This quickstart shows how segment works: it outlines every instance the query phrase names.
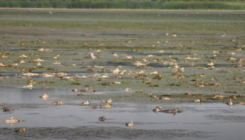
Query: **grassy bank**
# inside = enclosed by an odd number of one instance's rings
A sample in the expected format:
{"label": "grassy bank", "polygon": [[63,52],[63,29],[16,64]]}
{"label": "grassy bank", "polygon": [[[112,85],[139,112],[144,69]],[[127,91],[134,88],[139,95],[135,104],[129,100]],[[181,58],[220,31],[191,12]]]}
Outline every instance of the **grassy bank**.
{"label": "grassy bank", "polygon": [[[1,12],[0,21],[1,19],[0,25],[3,29],[9,27],[32,27],[38,28],[38,27],[75,29],[89,30],[93,31],[120,32],[134,31],[139,33],[157,33],[184,34],[235,34],[244,33],[245,28],[244,25],[244,11],[225,11],[227,12],[221,11],[164,11],[137,11],[131,10],[132,11],[123,10],[125,11],[93,10],[50,10],[52,9],[42,10],[34,9],[30,12],[26,9],[19,10],[13,9],[6,10],[2,8]],[[52,11],[52,14],[49,14],[49,11]]]}

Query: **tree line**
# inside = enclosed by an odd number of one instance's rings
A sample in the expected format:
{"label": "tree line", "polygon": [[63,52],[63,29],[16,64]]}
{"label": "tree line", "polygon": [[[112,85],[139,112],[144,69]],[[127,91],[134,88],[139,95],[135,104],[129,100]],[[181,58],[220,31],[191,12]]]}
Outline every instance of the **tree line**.
{"label": "tree line", "polygon": [[0,7],[9,7],[32,8],[86,8],[99,9],[97,8],[104,9],[110,9],[114,8],[119,9],[223,9],[240,10],[245,9],[245,0],[0,0]]}

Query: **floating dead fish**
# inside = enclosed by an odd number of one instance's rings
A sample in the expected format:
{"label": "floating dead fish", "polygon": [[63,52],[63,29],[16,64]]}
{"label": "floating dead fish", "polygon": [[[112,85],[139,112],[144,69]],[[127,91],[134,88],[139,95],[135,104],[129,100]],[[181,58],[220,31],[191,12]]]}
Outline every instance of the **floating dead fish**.
{"label": "floating dead fish", "polygon": [[56,56],[54,56],[53,59],[59,59],[60,56],[58,55]]}
{"label": "floating dead fish", "polygon": [[104,68],[104,66],[99,66],[95,65],[92,67],[97,68]]}
{"label": "floating dead fish", "polygon": [[136,61],[134,64],[134,65],[139,66],[146,66],[146,64],[139,61]]}
{"label": "floating dead fish", "polygon": [[115,57],[119,57],[117,53],[113,53],[111,54]]}
{"label": "floating dead fish", "polygon": [[37,58],[39,59],[35,59],[32,61],[40,62],[45,61],[43,59]]}
{"label": "floating dead fish", "polygon": [[104,100],[101,102],[109,104],[113,102],[112,101],[110,98],[108,100]]}
{"label": "floating dead fish", "polygon": [[239,102],[239,104],[244,105],[245,105],[245,102]]}
{"label": "floating dead fish", "polygon": [[132,121],[128,123],[126,123],[126,126],[131,127],[135,126],[134,125],[134,122]]}
{"label": "floating dead fish", "polygon": [[192,93],[185,93],[184,95],[192,96]]}
{"label": "floating dead fish", "polygon": [[163,108],[160,106],[158,106],[154,108],[153,111],[153,112],[157,113]]}
{"label": "floating dead fish", "polygon": [[133,57],[131,56],[125,55],[124,54],[123,59],[133,59]]}
{"label": "floating dead fish", "polygon": [[61,101],[57,101],[55,102],[51,103],[54,105],[60,105],[65,104]]}
{"label": "floating dead fish", "polygon": [[149,74],[154,75],[159,73],[156,71],[152,72]]}
{"label": "floating dead fish", "polygon": [[114,70],[111,71],[116,74],[120,72],[121,71],[117,68]]}
{"label": "floating dead fish", "polygon": [[96,59],[98,58],[91,52],[90,52],[83,58],[87,58]]}
{"label": "floating dead fish", "polygon": [[77,96],[84,96],[84,95],[80,93],[81,94],[77,94]]}
{"label": "floating dead fish", "polygon": [[96,109],[98,107],[96,105],[92,105],[91,107],[92,109]]}
{"label": "floating dead fish", "polygon": [[80,92],[96,92],[96,90],[89,88],[84,88],[86,89],[81,89]]}
{"label": "floating dead fish", "polygon": [[78,89],[72,89],[73,92],[78,92]]}
{"label": "floating dead fish", "polygon": [[61,65],[61,62],[56,61],[53,63],[51,64],[57,65]]}
{"label": "floating dead fish", "polygon": [[182,113],[184,111],[178,110],[175,108],[171,110],[162,110],[159,112],[170,113],[171,114]]}
{"label": "floating dead fish", "polygon": [[103,122],[107,119],[103,116],[101,116],[101,118],[100,116],[98,120],[102,122]]}
{"label": "floating dead fish", "polygon": [[6,64],[0,63],[0,66],[3,67],[8,66]]}
{"label": "floating dead fish", "polygon": [[22,64],[26,62],[23,60],[21,60],[20,63],[22,63]]}
{"label": "floating dead fish", "polygon": [[27,58],[29,56],[23,55],[21,55],[20,58]]}
{"label": "floating dead fish", "polygon": [[201,102],[201,100],[200,99],[196,99],[196,100],[193,101],[195,102]]}
{"label": "floating dead fish", "polygon": [[130,88],[126,88],[125,91],[130,91],[132,89]]}
{"label": "floating dead fish", "polygon": [[122,84],[124,82],[116,81],[114,82],[112,83],[114,84]]}
{"label": "floating dead fish", "polygon": [[22,75],[27,76],[38,76],[40,74],[34,73],[22,73]]}
{"label": "floating dead fish", "polygon": [[232,106],[233,104],[232,100],[231,99],[226,103],[228,106]]}
{"label": "floating dead fish", "polygon": [[91,103],[88,101],[86,101],[81,103],[84,105],[89,105]]}
{"label": "floating dead fish", "polygon": [[105,109],[111,108],[111,105],[110,104],[106,104],[106,105],[101,106],[101,108],[107,108]]}
{"label": "floating dead fish", "polygon": [[58,76],[67,76],[68,74],[69,73],[59,72],[55,74]]}
{"label": "floating dead fish", "polygon": [[15,110],[13,108],[5,107],[3,107],[3,112],[7,112]]}
{"label": "floating dead fish", "polygon": [[17,128],[15,131],[15,132],[24,133],[25,132],[25,128]]}
{"label": "floating dead fish", "polygon": [[157,113],[158,111],[159,113],[160,109],[156,107],[156,108],[153,109],[153,112]]}
{"label": "floating dead fish", "polygon": [[87,72],[94,73],[99,72],[97,70],[89,69],[88,68]]}
{"label": "floating dead fish", "polygon": [[166,100],[171,100],[171,98],[166,97],[162,97],[159,99]]}
{"label": "floating dead fish", "polygon": [[27,88],[32,89],[34,87],[32,86],[34,85],[31,84],[23,86],[23,88]]}
{"label": "floating dead fish", "polygon": [[4,123],[9,124],[12,126],[14,126],[12,125],[23,121],[23,120],[14,119],[14,117],[12,117],[9,119],[4,120]]}
{"label": "floating dead fish", "polygon": [[52,51],[52,49],[40,48],[39,47],[38,51]]}
{"label": "floating dead fish", "polygon": [[49,96],[50,95],[45,94],[39,97],[42,98],[46,100]]}
{"label": "floating dead fish", "polygon": [[42,73],[41,76],[44,77],[55,77],[57,75],[54,73]]}

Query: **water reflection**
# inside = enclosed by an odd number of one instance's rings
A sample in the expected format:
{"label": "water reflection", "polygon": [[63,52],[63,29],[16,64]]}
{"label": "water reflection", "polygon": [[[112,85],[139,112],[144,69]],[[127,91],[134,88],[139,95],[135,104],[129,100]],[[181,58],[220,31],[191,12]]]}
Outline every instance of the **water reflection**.
{"label": "water reflection", "polygon": [[[30,103],[40,104],[56,100],[59,98],[54,95],[66,95],[70,93],[70,91],[69,90],[53,89],[44,89],[46,90],[40,89],[34,89],[16,88],[11,87],[13,88],[0,87],[1,93],[0,103],[6,103],[11,104],[16,103],[14,104],[24,103],[28,104],[28,103],[32,104]],[[46,93],[52,97],[46,99],[46,100],[41,99],[40,96],[44,95]]]}

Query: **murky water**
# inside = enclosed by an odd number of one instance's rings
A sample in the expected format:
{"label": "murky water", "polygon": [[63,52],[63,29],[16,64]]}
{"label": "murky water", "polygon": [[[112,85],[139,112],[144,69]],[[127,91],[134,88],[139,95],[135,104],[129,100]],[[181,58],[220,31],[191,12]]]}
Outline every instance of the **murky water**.
{"label": "murky water", "polygon": [[[13,89],[2,88],[0,102],[6,102],[10,104],[7,106],[20,106],[24,104],[27,106],[35,106],[33,107],[20,107],[11,112],[0,112],[0,128],[31,127],[65,127],[74,128],[83,126],[116,127],[127,128],[125,125],[126,122],[134,121],[135,124],[133,128],[128,128],[131,129],[158,130],[165,130],[174,129],[192,131],[198,131],[210,133],[212,134],[211,140],[215,137],[215,139],[240,138],[244,136],[243,130],[245,129],[245,120],[243,116],[245,115],[245,108],[241,105],[235,105],[230,107],[225,104],[218,103],[208,104],[196,104],[192,103],[188,104],[167,104],[165,103],[157,105],[162,105],[163,109],[171,109],[174,107],[183,110],[183,113],[174,114],[160,113],[154,113],[152,110],[156,105],[133,104],[123,103],[115,103],[116,105],[110,109],[93,109],[89,106],[81,105],[77,100],[77,104],[71,105],[65,105],[57,106],[51,105],[52,102],[60,99],[54,95],[67,95],[71,93],[65,90],[34,90],[13,88]],[[3,122],[6,118],[7,119],[13,116],[18,119],[26,120],[24,122],[18,123],[12,126]],[[46,100],[44,100],[38,97],[47,92],[51,97]],[[106,120],[102,123],[97,119],[101,116],[105,116]],[[98,103],[101,101],[91,101],[91,103]],[[67,100],[63,102],[74,102]]]}

